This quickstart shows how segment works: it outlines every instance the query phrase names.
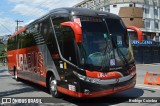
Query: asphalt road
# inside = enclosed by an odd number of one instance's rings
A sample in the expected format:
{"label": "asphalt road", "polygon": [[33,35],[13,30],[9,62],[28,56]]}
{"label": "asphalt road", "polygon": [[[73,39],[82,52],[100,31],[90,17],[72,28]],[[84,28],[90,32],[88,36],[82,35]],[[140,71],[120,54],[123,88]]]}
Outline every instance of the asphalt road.
{"label": "asphalt road", "polygon": [[[12,76],[8,73],[7,68],[8,67],[0,66],[0,97],[19,97],[23,98],[32,97],[50,97],[45,99],[51,99],[49,100],[53,102],[45,105],[49,105],[49,106],[53,105],[60,106],[89,106],[87,105],[94,106],[105,106],[109,105],[122,106],[128,106],[128,105],[132,106],[139,105],[137,106],[150,105],[152,104],[148,103],[129,103],[129,100],[136,100],[149,99],[149,100],[155,97],[160,97],[160,86],[146,85],[143,84],[144,77],[147,71],[148,72],[159,72],[160,74],[160,65],[158,64],[154,65],[137,65],[137,83],[135,87],[135,88],[119,93],[109,96],[98,98],[83,100],[76,99],[68,96],[64,96],[63,98],[51,98],[51,95],[47,92],[45,88],[27,81],[22,80],[18,82],[14,80]],[[12,105],[17,106],[22,105],[20,104],[5,104],[8,106]],[[160,103],[152,103],[153,106],[159,106],[160,104]],[[45,104],[34,104],[34,106],[38,106],[39,105],[43,106]],[[28,106],[28,104],[23,104],[24,106]],[[149,98],[141,98],[143,97],[151,97]]]}

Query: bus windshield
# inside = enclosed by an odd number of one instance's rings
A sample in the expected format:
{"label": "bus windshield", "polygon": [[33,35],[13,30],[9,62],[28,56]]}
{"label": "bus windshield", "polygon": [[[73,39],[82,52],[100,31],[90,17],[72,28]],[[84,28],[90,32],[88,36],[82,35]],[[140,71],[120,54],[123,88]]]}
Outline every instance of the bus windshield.
{"label": "bus windshield", "polygon": [[123,20],[115,19],[100,18],[84,17],[79,17],[80,21],[81,21],[82,33],[83,33],[82,42],[81,44],[77,44],[79,45],[80,53],[80,57],[81,61],[80,63],[88,69],[94,68],[93,69],[101,70],[112,67],[119,67],[128,64],[128,61],[133,61],[133,59],[131,55],[132,49],[129,49],[129,39],[127,34],[127,30],[122,21]]}

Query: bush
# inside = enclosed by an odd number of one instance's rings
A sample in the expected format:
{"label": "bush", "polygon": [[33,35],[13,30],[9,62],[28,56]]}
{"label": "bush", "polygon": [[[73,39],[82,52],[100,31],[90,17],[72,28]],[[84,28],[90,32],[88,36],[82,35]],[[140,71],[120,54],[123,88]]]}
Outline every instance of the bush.
{"label": "bush", "polygon": [[4,59],[8,56],[0,56],[0,59]]}

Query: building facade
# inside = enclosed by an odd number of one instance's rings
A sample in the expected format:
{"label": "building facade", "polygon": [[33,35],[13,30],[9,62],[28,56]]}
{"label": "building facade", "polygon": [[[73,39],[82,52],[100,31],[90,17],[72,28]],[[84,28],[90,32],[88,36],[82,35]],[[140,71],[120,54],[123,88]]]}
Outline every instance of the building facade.
{"label": "building facade", "polygon": [[[143,32],[144,38],[144,40],[153,40],[159,42],[160,40],[160,0],[84,0],[73,7],[84,8],[86,8],[96,10],[104,11],[116,14],[120,16],[126,25],[131,25],[139,27]],[[136,39],[136,37],[132,36],[131,35],[132,39]]]}
{"label": "building facade", "polygon": [[86,8],[96,10],[104,11],[116,14],[120,16],[126,25],[129,25],[136,26],[142,30],[143,32],[143,41],[140,45],[138,41],[137,42],[137,37],[135,33],[134,32],[130,32],[130,37],[133,45],[135,58],[137,64],[138,63],[144,64],[151,63],[160,63],[160,0],[84,0],[73,7],[84,8]]}

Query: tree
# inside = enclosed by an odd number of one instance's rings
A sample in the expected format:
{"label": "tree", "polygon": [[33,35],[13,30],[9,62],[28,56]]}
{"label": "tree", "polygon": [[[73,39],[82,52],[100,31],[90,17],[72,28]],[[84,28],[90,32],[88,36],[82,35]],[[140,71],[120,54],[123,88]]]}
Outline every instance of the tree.
{"label": "tree", "polygon": [[0,58],[3,59],[1,58],[6,58],[6,49],[7,45],[6,44],[2,44],[1,42],[0,47]]}

